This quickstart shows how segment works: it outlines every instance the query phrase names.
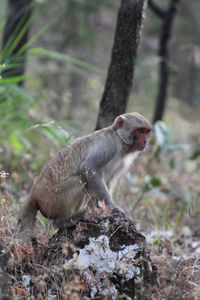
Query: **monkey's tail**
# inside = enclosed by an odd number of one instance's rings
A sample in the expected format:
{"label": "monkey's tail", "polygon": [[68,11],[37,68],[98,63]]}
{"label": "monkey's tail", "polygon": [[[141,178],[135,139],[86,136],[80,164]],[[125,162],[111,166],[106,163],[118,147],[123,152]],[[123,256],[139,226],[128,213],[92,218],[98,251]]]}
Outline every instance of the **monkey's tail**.
{"label": "monkey's tail", "polygon": [[32,231],[34,226],[36,216],[38,208],[37,207],[36,203],[30,194],[24,203],[21,209],[18,221],[18,223],[20,226],[19,232],[21,233],[28,232]]}

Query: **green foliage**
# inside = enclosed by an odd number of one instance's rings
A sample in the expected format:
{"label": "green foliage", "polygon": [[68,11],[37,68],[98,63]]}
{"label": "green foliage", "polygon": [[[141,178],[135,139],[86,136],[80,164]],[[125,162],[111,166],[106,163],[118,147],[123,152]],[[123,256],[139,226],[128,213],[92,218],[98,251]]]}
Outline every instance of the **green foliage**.
{"label": "green foliage", "polygon": [[200,207],[198,199],[200,199],[200,192],[198,192],[194,191],[192,187],[190,187],[187,192],[186,194],[187,210],[190,217],[195,218],[195,217],[198,218],[200,213]]}
{"label": "green foliage", "polygon": [[[68,123],[66,122],[56,122],[52,120],[47,122],[39,121],[39,115],[35,113],[34,109],[36,102],[34,98],[28,93],[24,90],[14,84],[5,84],[0,87],[1,94],[0,99],[0,139],[2,144],[6,147],[11,149],[13,156],[13,162],[18,160],[19,157],[25,152],[34,153],[34,145],[38,145],[39,142],[43,135],[46,139],[48,141],[58,149],[62,146],[65,146],[69,137],[68,133],[65,131],[61,125]],[[43,149],[42,144],[40,149]]]}
{"label": "green foliage", "polygon": [[[40,115],[35,110],[36,101],[28,92],[14,84],[9,84],[4,82],[0,87],[0,136],[1,144],[12,151],[13,161],[9,163],[15,162],[17,163],[18,158],[25,152],[34,153],[34,145],[37,145],[42,136],[42,135],[54,145],[58,150],[61,146],[65,146],[69,137],[68,133],[60,126],[68,122],[55,122],[51,120],[47,122],[43,121],[39,121]],[[7,79],[11,82],[13,78]]]}
{"label": "green foliage", "polygon": [[[162,121],[159,121],[155,123],[154,128],[156,144],[158,148],[158,151],[163,150],[169,152],[171,152],[179,150],[186,150],[190,149],[190,145],[188,144],[175,144],[173,143],[170,131],[166,124]],[[171,162],[171,167],[174,168],[174,162]]]}
{"label": "green foliage", "polygon": [[29,127],[29,131],[34,130],[38,130],[44,134],[49,141],[57,147],[61,146],[65,146],[67,145],[65,144],[70,142],[70,137],[67,131],[65,131],[61,125],[62,124],[63,125],[68,123],[67,121],[65,122],[57,122],[53,120],[52,120],[48,122],[44,122],[40,121],[36,123],[30,128]]}
{"label": "green foliage", "polygon": [[200,155],[200,150],[195,150],[192,154],[189,159],[192,160],[196,160]]}
{"label": "green foliage", "polygon": [[30,118],[30,109],[34,106],[34,101],[32,97],[16,85],[12,84],[5,84],[0,87],[0,92],[1,90],[0,97],[0,131],[1,143],[6,145],[10,145],[13,149],[14,154],[19,154],[22,149],[26,149],[30,147],[30,144],[24,136],[21,140],[20,136],[22,132],[27,130],[30,125],[29,116]]}
{"label": "green foliage", "polygon": [[[152,152],[143,174],[142,179],[136,175],[132,175],[128,174],[127,178],[134,187],[133,190],[136,195],[133,204],[132,202],[131,212],[134,213],[136,208],[140,208],[141,206],[150,212],[151,217],[149,217],[157,228],[164,228],[170,231],[174,234],[178,229],[179,231],[184,220],[189,217],[196,218],[199,214],[200,210],[199,201],[199,197],[200,193],[197,193],[196,189],[190,188],[191,187],[186,188],[186,192],[178,187],[179,183],[182,178],[176,179],[176,175],[171,176],[171,173],[182,175],[178,172],[186,172],[191,170],[191,164],[194,169],[194,162],[191,162],[199,158],[200,154],[199,150],[195,150],[188,158],[188,152],[191,152],[191,147],[187,144],[177,144],[173,143],[171,133],[167,125],[162,122],[156,122],[154,129],[154,137],[151,143]],[[150,205],[151,201],[157,201],[159,204]],[[160,212],[160,217],[157,219],[157,212]],[[177,184],[177,190],[176,192],[174,184]],[[180,159],[184,156],[184,160]],[[187,180],[184,184],[187,185]],[[139,205],[140,201],[143,203]],[[160,211],[161,208],[162,214]]]}
{"label": "green foliage", "polygon": [[[19,49],[17,53],[13,55],[13,51],[16,47],[18,43],[32,23],[43,11],[46,5],[37,5],[31,17],[24,23],[25,14],[22,18],[0,54],[0,59],[1,63],[0,68],[0,93],[0,137],[1,145],[11,153],[12,161],[8,162],[14,166],[19,162],[19,158],[23,153],[27,152],[35,156],[35,148],[39,146],[45,155],[48,150],[48,142],[58,150],[61,146],[65,146],[69,141],[69,135],[64,128],[69,123],[66,121],[57,122],[49,119],[43,119],[36,105],[40,100],[36,99],[26,90],[16,85],[22,81],[26,82],[34,79],[34,76],[12,76],[11,71],[15,68],[20,67],[23,62],[23,56],[25,52],[29,56],[38,56],[53,59],[72,64],[77,67],[85,69],[89,71],[101,73],[104,71],[84,61],[77,59],[65,54],[41,48],[33,48],[29,49],[32,44],[53,25],[58,21],[72,5],[88,6],[88,1],[83,2],[69,1],[65,7],[57,13],[54,17],[29,39],[25,45]],[[92,10],[98,9],[98,5],[90,5]],[[4,155],[4,164],[7,157]],[[3,75],[6,70],[6,77]],[[47,146],[47,150],[43,149]],[[2,32],[0,32],[1,39]],[[39,143],[41,139],[43,142]]]}
{"label": "green foliage", "polygon": [[51,51],[43,48],[35,48],[28,50],[28,54],[43,57],[59,60],[63,62],[68,62],[75,65],[76,66],[83,68],[87,70],[99,73],[105,73],[105,71],[86,62],[82,60],[77,59],[65,54],[60,53],[55,51]]}
{"label": "green foliage", "polygon": [[173,230],[175,232],[180,224],[181,224],[181,222],[185,212],[186,212],[187,207],[187,203],[184,203],[184,204],[180,210],[179,210],[176,218],[175,223]]}
{"label": "green foliage", "polygon": [[154,128],[155,135],[157,144],[160,148],[162,148],[166,147],[169,143],[170,139],[170,135],[169,130],[165,123],[161,121],[159,121],[155,123]]}
{"label": "green foliage", "polygon": [[146,191],[148,191],[152,189],[153,188],[162,186],[161,185],[161,179],[157,177],[151,177],[148,175],[146,175],[143,180],[142,186],[142,190],[143,189]]}
{"label": "green foliage", "polygon": [[53,225],[51,221],[44,217],[41,214],[37,216],[37,219],[39,223],[42,227],[45,232],[48,233],[49,236],[51,236],[56,233],[56,229],[51,225]]}

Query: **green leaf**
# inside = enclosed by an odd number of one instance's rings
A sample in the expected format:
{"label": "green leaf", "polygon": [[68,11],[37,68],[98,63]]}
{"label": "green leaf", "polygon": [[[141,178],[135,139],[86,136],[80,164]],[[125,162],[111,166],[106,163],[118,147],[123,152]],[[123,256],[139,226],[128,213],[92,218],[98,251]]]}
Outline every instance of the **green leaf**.
{"label": "green leaf", "polygon": [[43,57],[46,57],[59,60],[61,61],[68,62],[91,71],[97,72],[100,73],[105,73],[105,71],[104,70],[86,62],[72,57],[68,55],[54,51],[52,51],[42,48],[34,48],[27,51],[28,54],[35,55]]}
{"label": "green leaf", "polygon": [[181,223],[181,221],[183,217],[188,205],[186,204],[188,203],[184,203],[183,207],[180,209],[176,218],[175,223],[173,230],[174,233],[178,227]]}
{"label": "green leaf", "polygon": [[151,182],[152,186],[156,187],[161,186],[161,181],[158,177],[155,177],[151,178],[150,184]]}
{"label": "green leaf", "polygon": [[10,134],[10,139],[14,154],[17,155],[18,155],[23,148],[23,145],[21,144],[19,138],[15,135],[17,134],[11,133]]}
{"label": "green leaf", "polygon": [[168,145],[169,143],[170,137],[170,133],[168,128],[164,122],[160,121],[159,121],[155,123],[154,127],[155,135],[157,143],[160,147],[164,147]]}
{"label": "green leaf", "polygon": [[17,83],[21,81],[27,80],[28,79],[33,78],[32,76],[20,75],[22,76],[17,76],[6,78],[0,78],[0,85],[12,84]]}
{"label": "green leaf", "polygon": [[58,145],[66,146],[67,142],[68,138],[69,140],[69,135],[64,129],[59,126],[60,127],[56,127],[56,122],[52,120],[48,122],[39,122],[32,126],[29,130],[38,129],[54,144],[58,147],[60,146]]}
{"label": "green leaf", "polygon": [[189,158],[191,160],[196,160],[200,155],[200,150],[195,150]]}
{"label": "green leaf", "polygon": [[33,103],[35,102],[33,97],[29,94],[26,92],[25,91],[25,90],[21,88],[16,85],[13,85],[9,86],[10,93],[11,91],[13,94],[21,99],[25,100],[23,101],[29,101],[27,102]]}
{"label": "green leaf", "polygon": [[172,158],[169,162],[169,167],[172,169],[176,168],[175,167],[175,160],[173,159]]}
{"label": "green leaf", "polygon": [[[18,51],[18,54],[20,54],[24,52],[26,50],[42,35],[53,25],[63,16],[68,6],[66,4],[60,11],[60,12],[56,14],[56,16],[52,19],[37,32],[30,38],[26,44],[21,47]],[[37,18],[38,13],[40,13],[40,6],[36,7],[35,11],[32,16],[32,22],[36,16]]]}
{"label": "green leaf", "polygon": [[47,230],[48,226],[48,219],[47,219],[41,215],[36,217],[38,218],[37,219],[45,230]]}

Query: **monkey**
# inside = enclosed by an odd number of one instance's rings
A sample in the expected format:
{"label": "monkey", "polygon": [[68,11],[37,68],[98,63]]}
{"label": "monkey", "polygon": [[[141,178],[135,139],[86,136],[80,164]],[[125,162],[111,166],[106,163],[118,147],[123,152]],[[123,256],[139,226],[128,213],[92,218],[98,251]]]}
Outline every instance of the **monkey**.
{"label": "monkey", "polygon": [[112,125],[75,140],[71,145],[68,145],[59,151],[58,154],[51,158],[33,185],[29,195],[21,210],[19,221],[20,227],[19,233],[29,234],[33,229],[36,215],[38,210],[47,218],[52,219],[56,228],[62,228],[65,220],[87,210],[87,205],[90,200],[97,207],[100,201],[103,201],[108,209],[123,213],[125,212],[112,201],[112,195],[116,182],[121,174],[125,172],[138,153],[144,150],[148,142],[152,127],[149,121],[142,115],[136,112],[119,115],[115,120]]}

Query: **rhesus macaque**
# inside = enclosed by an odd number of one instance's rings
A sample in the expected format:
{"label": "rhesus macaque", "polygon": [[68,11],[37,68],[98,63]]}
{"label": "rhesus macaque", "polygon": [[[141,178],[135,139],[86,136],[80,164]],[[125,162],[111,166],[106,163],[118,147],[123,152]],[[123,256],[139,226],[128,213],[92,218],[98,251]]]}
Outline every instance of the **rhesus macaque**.
{"label": "rhesus macaque", "polygon": [[22,209],[19,221],[21,225],[20,230],[21,233],[29,233],[33,227],[37,210],[40,210],[45,217],[52,219],[57,227],[62,227],[65,220],[87,209],[88,200],[92,201],[97,207],[99,201],[103,201],[108,208],[112,210],[123,211],[112,202],[112,194],[115,183],[119,177],[128,167],[138,152],[144,150],[147,144],[151,130],[151,126],[148,120],[140,114],[136,113],[127,113],[117,117],[112,125],[108,127],[77,139],[70,145],[64,148],[53,158],[48,162],[40,176],[36,180],[32,188],[29,196]]}

